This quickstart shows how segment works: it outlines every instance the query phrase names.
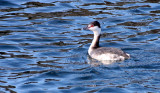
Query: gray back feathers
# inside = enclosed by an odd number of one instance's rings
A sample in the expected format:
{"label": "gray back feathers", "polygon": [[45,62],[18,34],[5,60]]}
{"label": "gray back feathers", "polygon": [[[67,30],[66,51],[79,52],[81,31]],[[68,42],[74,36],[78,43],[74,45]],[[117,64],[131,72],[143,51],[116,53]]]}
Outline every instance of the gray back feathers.
{"label": "gray back feathers", "polygon": [[112,54],[116,54],[116,55],[125,57],[126,59],[130,57],[124,52],[120,49],[109,47],[99,47],[97,48],[93,48],[93,52],[92,50],[91,55],[93,54],[94,55],[98,55],[96,56],[109,53]]}

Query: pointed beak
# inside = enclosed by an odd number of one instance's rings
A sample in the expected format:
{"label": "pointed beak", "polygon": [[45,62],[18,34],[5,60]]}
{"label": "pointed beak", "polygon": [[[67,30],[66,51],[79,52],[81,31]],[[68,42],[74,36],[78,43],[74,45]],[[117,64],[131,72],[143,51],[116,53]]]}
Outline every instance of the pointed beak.
{"label": "pointed beak", "polygon": [[87,26],[82,29],[84,30],[88,30],[88,26]]}

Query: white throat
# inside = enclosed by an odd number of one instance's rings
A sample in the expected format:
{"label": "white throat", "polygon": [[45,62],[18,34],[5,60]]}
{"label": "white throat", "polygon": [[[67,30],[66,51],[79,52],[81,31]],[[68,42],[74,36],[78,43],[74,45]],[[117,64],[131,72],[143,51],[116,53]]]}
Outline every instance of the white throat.
{"label": "white throat", "polygon": [[101,28],[100,28],[97,26],[90,28],[89,30],[93,31],[94,35],[95,36],[99,36],[101,33]]}

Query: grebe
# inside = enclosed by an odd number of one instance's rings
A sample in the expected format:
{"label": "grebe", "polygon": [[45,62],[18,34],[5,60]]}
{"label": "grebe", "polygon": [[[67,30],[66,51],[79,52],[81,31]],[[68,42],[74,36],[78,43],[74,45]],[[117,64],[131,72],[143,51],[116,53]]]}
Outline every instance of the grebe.
{"label": "grebe", "polygon": [[118,61],[116,60],[121,61],[127,59],[131,58],[130,57],[130,55],[126,53],[119,49],[110,47],[100,47],[99,45],[99,41],[101,33],[101,27],[99,22],[97,21],[93,21],[95,22],[91,22],[88,26],[83,29],[87,30],[86,29],[93,31],[94,35],[94,37],[90,46],[88,50],[88,53],[90,56],[91,57],[98,60],[113,60]]}

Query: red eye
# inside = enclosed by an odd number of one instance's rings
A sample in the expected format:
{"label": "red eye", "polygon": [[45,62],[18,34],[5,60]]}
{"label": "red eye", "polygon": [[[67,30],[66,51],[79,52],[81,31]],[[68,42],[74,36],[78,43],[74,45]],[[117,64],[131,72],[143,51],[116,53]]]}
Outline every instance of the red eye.
{"label": "red eye", "polygon": [[92,27],[94,27],[94,25],[89,26]]}
{"label": "red eye", "polygon": [[89,28],[92,27],[94,27],[94,25],[90,25]]}

